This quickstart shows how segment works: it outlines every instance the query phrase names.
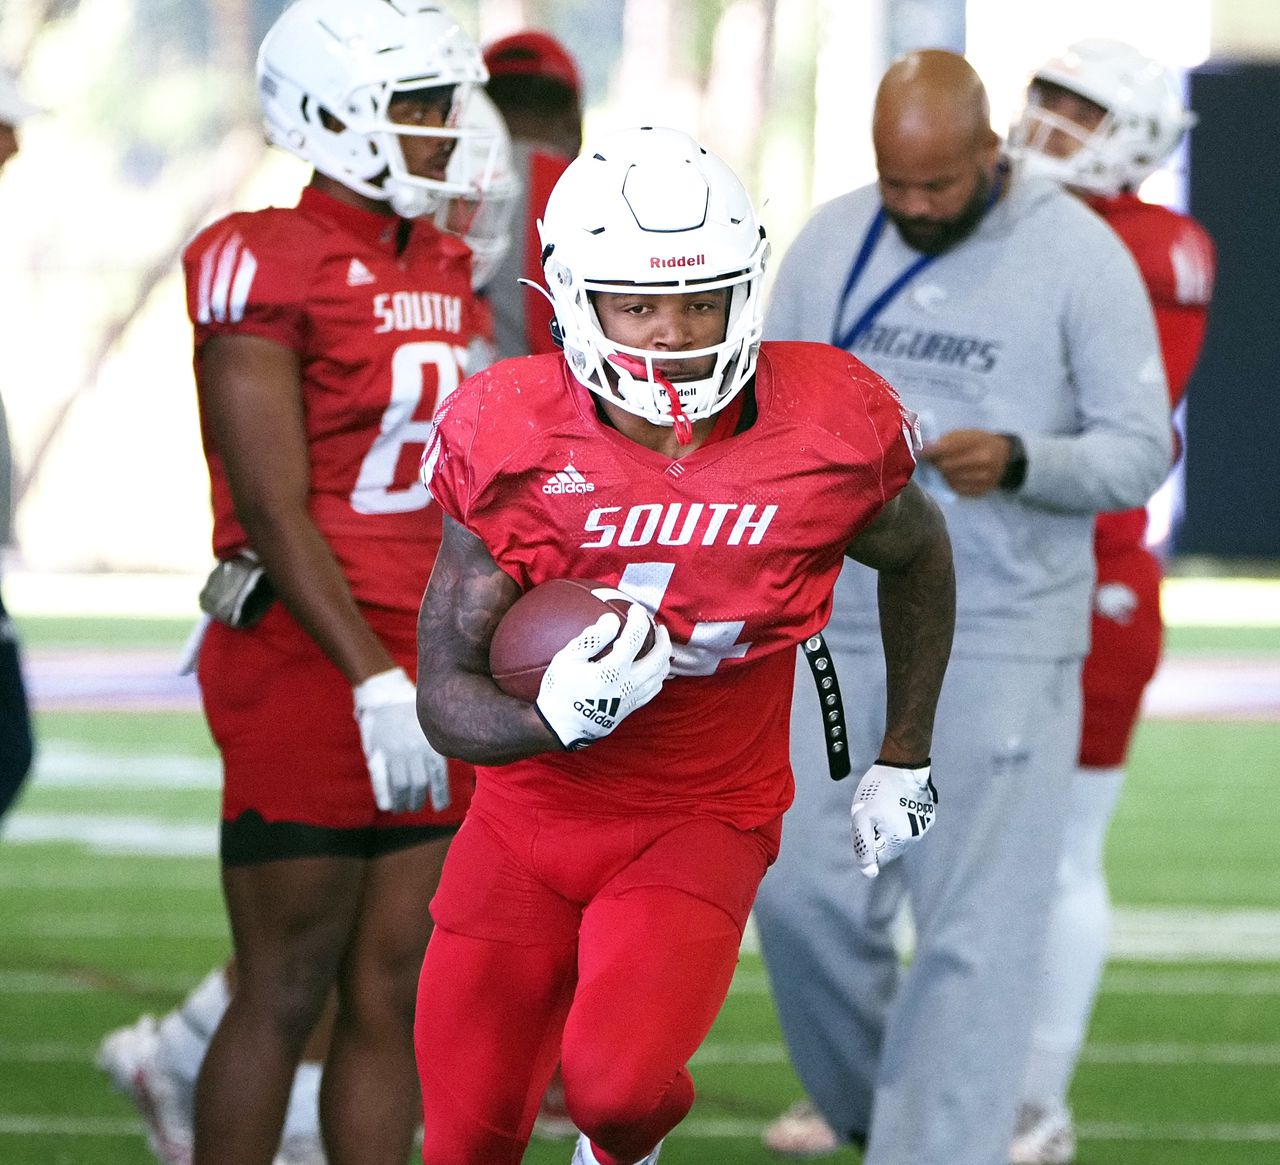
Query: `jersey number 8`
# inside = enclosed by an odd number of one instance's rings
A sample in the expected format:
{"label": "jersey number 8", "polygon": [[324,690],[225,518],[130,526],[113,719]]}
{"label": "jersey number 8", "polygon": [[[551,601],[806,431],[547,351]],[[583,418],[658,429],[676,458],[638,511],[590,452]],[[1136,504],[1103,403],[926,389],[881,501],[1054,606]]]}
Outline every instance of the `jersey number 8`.
{"label": "jersey number 8", "polygon": [[396,475],[405,447],[412,444],[425,446],[430,430],[430,420],[414,419],[434,380],[435,396],[432,412],[458,386],[467,351],[440,341],[425,341],[402,344],[393,355],[391,397],[382,417],[378,435],[363,460],[350,499],[353,510],[363,514],[405,513],[425,508],[431,503],[430,494],[417,478],[416,464],[406,484],[396,485]]}

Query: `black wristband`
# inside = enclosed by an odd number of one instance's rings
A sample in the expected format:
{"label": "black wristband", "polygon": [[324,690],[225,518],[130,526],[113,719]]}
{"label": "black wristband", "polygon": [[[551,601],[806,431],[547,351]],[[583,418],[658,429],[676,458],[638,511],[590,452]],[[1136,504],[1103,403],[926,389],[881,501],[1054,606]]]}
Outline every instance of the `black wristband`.
{"label": "black wristband", "polygon": [[[891,762],[878,758],[875,765],[911,771],[915,771],[925,767],[932,768],[932,762],[931,757],[927,757],[924,761],[917,764],[898,762]],[[940,800],[932,779],[932,772],[927,779],[926,786],[936,806]]]}
{"label": "black wristband", "polygon": [[535,702],[534,707],[535,712],[546,728],[564,751],[580,751],[594,742],[592,738],[585,737],[566,743],[560,739],[559,735]]}
{"label": "black wristband", "polygon": [[1003,433],[999,434],[1008,441],[1010,448],[1010,456],[1005,468],[997,484],[999,488],[1011,491],[1018,489],[1023,483],[1027,474],[1028,463],[1025,445],[1020,437],[1011,433]]}

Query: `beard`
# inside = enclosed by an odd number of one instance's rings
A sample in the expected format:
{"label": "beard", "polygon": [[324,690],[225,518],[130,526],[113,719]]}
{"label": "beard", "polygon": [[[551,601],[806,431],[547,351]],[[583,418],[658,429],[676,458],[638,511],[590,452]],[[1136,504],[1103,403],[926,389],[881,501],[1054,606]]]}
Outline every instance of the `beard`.
{"label": "beard", "polygon": [[973,194],[957,216],[947,219],[910,218],[896,214],[886,207],[885,214],[894,224],[904,242],[914,250],[927,255],[941,254],[958,244],[974,230],[985,214],[994,179],[991,174],[984,173],[975,187]]}

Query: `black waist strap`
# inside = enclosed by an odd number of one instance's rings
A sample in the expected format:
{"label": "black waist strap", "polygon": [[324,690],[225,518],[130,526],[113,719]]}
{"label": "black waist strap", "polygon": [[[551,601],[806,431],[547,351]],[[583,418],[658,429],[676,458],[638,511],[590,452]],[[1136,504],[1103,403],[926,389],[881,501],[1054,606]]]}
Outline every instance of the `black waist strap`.
{"label": "black waist strap", "polygon": [[810,667],[818,693],[830,775],[832,780],[841,780],[851,772],[851,763],[848,753],[847,736],[843,706],[833,658],[821,634],[816,634],[802,643],[803,652]]}

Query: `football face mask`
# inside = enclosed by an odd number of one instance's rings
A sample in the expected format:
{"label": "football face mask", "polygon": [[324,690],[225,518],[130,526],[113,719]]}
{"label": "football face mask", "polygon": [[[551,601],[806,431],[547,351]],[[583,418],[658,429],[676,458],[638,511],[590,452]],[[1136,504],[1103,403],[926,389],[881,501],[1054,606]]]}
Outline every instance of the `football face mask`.
{"label": "football face mask", "polygon": [[1100,39],[1080,41],[1036,71],[1029,86],[1027,106],[1008,136],[1011,149],[1022,161],[1024,170],[1076,188],[1104,196],[1135,188],[1166,161],[1195,119],[1185,108],[1173,76],[1163,66],[1122,42]]}
{"label": "football face mask", "polygon": [[[754,374],[763,318],[762,279],[769,248],[745,190],[730,169],[687,135],[671,129],[645,128],[616,132],[579,156],[556,184],[539,227],[545,274],[571,373],[588,389],[654,424],[670,426],[711,416],[731,401]],[[662,352],[615,342],[605,334],[592,300],[594,294],[668,295],[721,290],[728,291],[727,321],[722,341],[695,350]],[[670,381],[654,365],[709,359],[712,371],[704,377]]]}
{"label": "football face mask", "polygon": [[[446,197],[471,191],[471,175],[448,172],[446,164],[470,131],[464,128],[467,104],[473,88],[488,80],[479,49],[439,6],[415,0],[295,0],[264,38],[258,57],[258,85],[268,140],[313,165],[318,171],[367,197],[389,202],[398,214],[413,218],[434,211]],[[432,139],[437,149],[425,152],[401,139]]]}
{"label": "football face mask", "polygon": [[454,196],[436,211],[437,228],[463,238],[472,252],[472,286],[477,291],[490,283],[511,242],[511,224],[521,188],[514,164],[510,137],[499,111],[482,89],[471,93],[464,116],[465,135],[450,159],[448,177],[452,184],[466,188],[466,193]]}

